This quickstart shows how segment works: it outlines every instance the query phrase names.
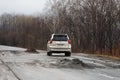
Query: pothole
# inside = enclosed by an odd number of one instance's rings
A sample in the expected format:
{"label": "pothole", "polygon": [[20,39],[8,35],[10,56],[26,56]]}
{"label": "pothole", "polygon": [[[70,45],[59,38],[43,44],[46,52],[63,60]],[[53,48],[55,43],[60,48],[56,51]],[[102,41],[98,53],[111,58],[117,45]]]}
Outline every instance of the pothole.
{"label": "pothole", "polygon": [[[39,64],[39,66],[50,68],[65,68],[78,69],[84,69],[84,68],[88,69],[92,69],[96,68],[96,66],[92,64],[89,64],[85,63],[79,59],[77,58],[71,59],[65,58],[61,58],[63,59],[58,59],[54,61],[47,61],[43,62],[37,61],[33,61]],[[99,66],[99,68],[100,68],[100,67]]]}

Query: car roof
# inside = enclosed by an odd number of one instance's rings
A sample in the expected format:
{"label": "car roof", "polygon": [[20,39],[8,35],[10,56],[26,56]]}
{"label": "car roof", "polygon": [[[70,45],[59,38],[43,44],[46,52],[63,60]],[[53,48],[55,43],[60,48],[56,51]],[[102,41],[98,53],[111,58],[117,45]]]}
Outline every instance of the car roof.
{"label": "car roof", "polygon": [[54,35],[68,35],[66,34],[51,34]]}

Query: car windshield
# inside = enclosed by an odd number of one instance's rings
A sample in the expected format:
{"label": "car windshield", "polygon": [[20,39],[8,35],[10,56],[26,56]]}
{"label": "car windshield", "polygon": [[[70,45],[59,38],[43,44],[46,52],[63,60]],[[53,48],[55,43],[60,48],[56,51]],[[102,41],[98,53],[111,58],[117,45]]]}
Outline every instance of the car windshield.
{"label": "car windshield", "polygon": [[67,41],[68,39],[67,40],[67,35],[54,35],[53,40],[54,41]]}

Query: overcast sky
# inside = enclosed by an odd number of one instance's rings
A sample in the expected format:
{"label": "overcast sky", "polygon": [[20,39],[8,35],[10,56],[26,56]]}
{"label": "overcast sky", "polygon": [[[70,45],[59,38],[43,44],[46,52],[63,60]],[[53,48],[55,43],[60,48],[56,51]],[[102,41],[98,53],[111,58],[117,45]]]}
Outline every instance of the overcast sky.
{"label": "overcast sky", "polygon": [[11,13],[22,14],[26,14],[30,15],[36,13],[42,12],[42,11],[46,5],[45,5],[47,0],[0,0],[0,14],[7,13]]}

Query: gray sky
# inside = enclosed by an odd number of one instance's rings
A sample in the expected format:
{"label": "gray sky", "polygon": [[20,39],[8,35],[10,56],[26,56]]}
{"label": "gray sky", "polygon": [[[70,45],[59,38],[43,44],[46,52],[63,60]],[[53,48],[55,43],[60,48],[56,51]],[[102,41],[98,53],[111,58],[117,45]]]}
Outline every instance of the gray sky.
{"label": "gray sky", "polygon": [[6,13],[10,13],[23,14],[28,14],[28,15],[36,13],[42,12],[44,8],[46,5],[45,5],[47,0],[0,0],[0,14]]}

